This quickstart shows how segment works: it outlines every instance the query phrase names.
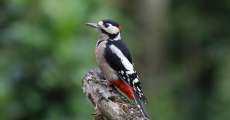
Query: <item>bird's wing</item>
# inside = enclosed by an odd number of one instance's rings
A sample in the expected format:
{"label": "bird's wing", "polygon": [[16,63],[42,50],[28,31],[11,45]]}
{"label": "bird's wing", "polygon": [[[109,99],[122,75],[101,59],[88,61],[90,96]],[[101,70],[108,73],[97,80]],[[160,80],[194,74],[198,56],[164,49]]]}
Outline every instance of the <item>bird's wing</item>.
{"label": "bird's wing", "polygon": [[142,91],[140,82],[138,79],[137,72],[136,72],[132,63],[132,59],[128,49],[126,45],[120,40],[118,41],[109,41],[107,42],[107,46],[105,50],[105,58],[108,63],[117,73],[120,79],[124,81],[126,83],[133,88],[134,95],[134,99],[140,109],[142,113],[145,117],[149,117],[148,116],[144,109],[144,104],[146,101],[146,99]]}
{"label": "bird's wing", "polygon": [[132,59],[129,51],[126,45],[120,40],[118,41],[108,41],[107,44],[108,45],[105,50],[105,58],[108,63],[117,73],[120,79],[124,81],[124,82],[128,84],[132,87],[135,86],[134,91],[135,92],[139,95],[142,100],[145,101],[145,98],[141,89],[141,85],[139,79],[138,81],[138,77],[137,72],[136,72],[132,63]]}
{"label": "bird's wing", "polygon": [[[108,63],[117,73],[120,78],[121,79],[125,82],[129,84],[130,84],[130,80],[127,78],[132,77],[137,77],[137,75],[135,71],[132,63],[132,59],[129,51],[126,45],[120,40],[116,41],[112,41],[108,40],[107,44],[106,44],[107,46],[105,50],[105,58]],[[127,76],[128,75],[130,76]]]}

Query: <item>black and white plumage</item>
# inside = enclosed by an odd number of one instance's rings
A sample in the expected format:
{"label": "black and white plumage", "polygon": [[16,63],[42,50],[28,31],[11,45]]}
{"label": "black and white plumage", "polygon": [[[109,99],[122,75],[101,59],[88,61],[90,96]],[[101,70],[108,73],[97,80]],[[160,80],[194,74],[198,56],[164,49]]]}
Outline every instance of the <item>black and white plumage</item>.
{"label": "black and white plumage", "polygon": [[101,34],[96,46],[96,59],[99,66],[105,76],[106,80],[116,80],[121,79],[126,84],[132,88],[133,92],[133,97],[137,105],[140,109],[142,113],[146,118],[147,120],[148,116],[144,109],[145,98],[141,88],[141,86],[137,73],[134,68],[131,55],[127,47],[122,41],[120,35],[120,26],[116,22],[109,20],[103,20],[96,23],[88,23],[88,26],[89,25],[96,28]]}

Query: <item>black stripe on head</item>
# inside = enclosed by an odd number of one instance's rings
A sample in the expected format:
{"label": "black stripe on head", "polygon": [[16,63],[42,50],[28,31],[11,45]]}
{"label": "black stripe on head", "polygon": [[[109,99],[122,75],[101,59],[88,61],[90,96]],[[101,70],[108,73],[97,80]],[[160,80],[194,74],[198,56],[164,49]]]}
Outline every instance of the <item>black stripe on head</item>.
{"label": "black stripe on head", "polygon": [[108,27],[108,23],[114,26],[119,27],[119,24],[118,23],[114,21],[109,19],[104,19],[106,20],[102,20],[105,27]]}

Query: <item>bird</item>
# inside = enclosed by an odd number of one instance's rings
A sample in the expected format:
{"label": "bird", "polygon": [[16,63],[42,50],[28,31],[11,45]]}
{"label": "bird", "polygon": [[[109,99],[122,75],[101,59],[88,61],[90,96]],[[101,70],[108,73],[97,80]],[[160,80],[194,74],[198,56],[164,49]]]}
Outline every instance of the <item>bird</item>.
{"label": "bird", "polygon": [[110,19],[105,19],[103,20],[98,21],[100,22],[92,23],[87,23],[85,24],[89,26],[97,29],[97,30],[100,34],[96,44],[95,54],[96,56],[96,61],[103,74],[106,79],[110,81],[110,83],[120,90],[123,93],[131,100],[134,100],[137,106],[141,112],[142,116],[147,120],[149,119],[149,116],[145,109],[144,105],[146,104],[146,98],[144,95],[138,75],[134,67],[134,64],[132,59],[131,54],[127,46],[123,41],[121,37],[121,32],[122,28],[121,25],[114,21]]}

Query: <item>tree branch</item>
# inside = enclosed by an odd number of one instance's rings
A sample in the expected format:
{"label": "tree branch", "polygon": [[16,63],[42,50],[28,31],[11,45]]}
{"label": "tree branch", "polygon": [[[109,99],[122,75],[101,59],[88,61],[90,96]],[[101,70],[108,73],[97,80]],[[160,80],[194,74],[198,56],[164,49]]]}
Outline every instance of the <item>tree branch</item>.
{"label": "tree branch", "polygon": [[139,110],[136,106],[137,105],[133,104],[129,101],[117,91],[114,87],[110,86],[110,85],[109,81],[104,79],[102,76],[101,71],[98,69],[93,69],[86,74],[82,81],[82,87],[83,91],[95,107],[96,112],[94,113],[95,120],[144,120]]}

